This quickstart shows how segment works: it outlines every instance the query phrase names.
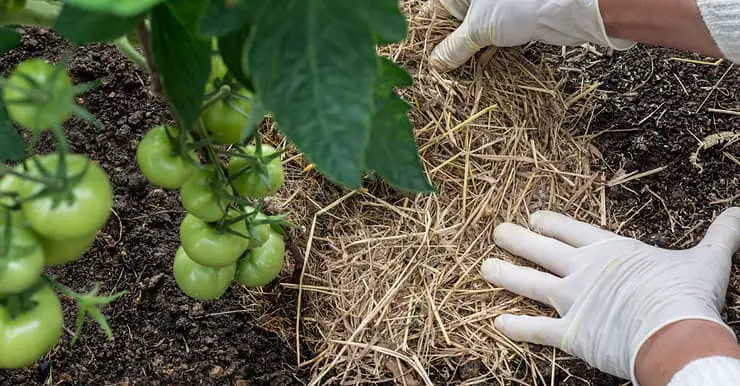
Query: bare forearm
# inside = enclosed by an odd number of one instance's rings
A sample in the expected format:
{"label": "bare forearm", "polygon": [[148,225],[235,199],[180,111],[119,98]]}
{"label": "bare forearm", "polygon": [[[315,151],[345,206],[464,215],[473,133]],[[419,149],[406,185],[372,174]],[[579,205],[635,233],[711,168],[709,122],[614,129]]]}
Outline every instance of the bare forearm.
{"label": "bare forearm", "polygon": [[736,342],[733,336],[727,330],[715,323],[702,320],[686,320],[669,325],[658,332],[645,343],[639,352],[635,364],[635,373],[641,386],[666,386],[675,374],[685,366],[695,360],[712,356],[724,356],[740,359],[740,346]]}
{"label": "bare forearm", "polygon": [[715,57],[721,57],[722,53],[714,41],[701,16],[696,0],[600,0],[599,6],[606,27],[607,33],[610,37],[630,40],[650,44],[692,51]]}

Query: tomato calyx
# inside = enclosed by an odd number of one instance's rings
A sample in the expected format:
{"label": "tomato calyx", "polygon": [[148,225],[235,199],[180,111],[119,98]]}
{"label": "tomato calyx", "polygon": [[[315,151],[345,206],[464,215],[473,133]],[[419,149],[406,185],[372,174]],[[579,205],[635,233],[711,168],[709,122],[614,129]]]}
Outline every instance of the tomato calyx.
{"label": "tomato calyx", "polygon": [[213,105],[223,100],[227,100],[231,97],[232,93],[232,87],[228,84],[223,84],[216,88],[215,89],[216,91],[207,95],[206,94],[206,99],[201,106],[201,110],[204,110]]}
{"label": "tomato calyx", "polygon": [[15,202],[19,204],[47,196],[52,196],[53,209],[65,202],[72,204],[75,200],[75,196],[73,190],[83,179],[90,168],[92,160],[87,159],[81,171],[77,173],[69,174],[66,161],[66,153],[58,152],[59,161],[55,170],[51,171],[41,163],[38,157],[31,158],[34,168],[42,176],[38,177],[23,173],[16,173],[12,171],[17,177],[41,184],[41,188],[35,193],[27,197],[21,197]]}
{"label": "tomato calyx", "polygon": [[100,288],[100,282],[96,283],[92,290],[88,293],[82,294],[76,292],[70,288],[60,283],[53,276],[43,275],[43,282],[56,289],[63,294],[70,297],[76,301],[78,305],[78,313],[76,318],[74,335],[71,340],[70,344],[74,345],[78,339],[85,321],[88,317],[98,324],[104,331],[109,340],[113,340],[113,333],[104,315],[101,310],[101,307],[106,306],[124,295],[128,294],[128,290],[121,291],[108,296],[99,296]]}
{"label": "tomato calyx", "polygon": [[0,306],[7,312],[10,319],[12,320],[17,318],[22,315],[35,309],[38,304],[34,301],[32,296],[42,288],[47,285],[42,281],[40,279],[38,282],[21,293],[2,296],[0,296]]}
{"label": "tomato calyx", "polygon": [[3,98],[14,120],[13,107],[35,109],[35,117],[20,119],[18,123],[30,129],[33,135],[32,144],[37,143],[40,133],[48,129],[61,132],[64,121],[71,115],[76,115],[98,127],[104,126],[93,115],[77,104],[75,100],[77,96],[86,92],[98,85],[100,81],[94,81],[76,85],[72,84],[66,71],[66,59],[52,65],[41,59],[31,59],[19,64],[8,79],[0,79],[0,85],[7,90]]}
{"label": "tomato calyx", "polygon": [[217,222],[207,223],[208,226],[212,228],[219,233],[225,233],[229,234],[249,240],[250,238],[248,234],[244,234],[240,232],[233,230],[232,226],[240,222],[245,221],[248,215],[240,214],[235,216],[233,215],[227,214],[223,219]]}
{"label": "tomato calyx", "polygon": [[170,126],[165,126],[164,133],[171,145],[171,149],[170,156],[173,157],[180,156],[194,166],[198,166],[200,165],[197,159],[193,159],[190,153],[190,150],[198,149],[206,145],[200,142],[194,142],[192,137],[183,131]]}
{"label": "tomato calyx", "polygon": [[261,201],[253,207],[249,206],[244,207],[246,215],[244,219],[249,233],[250,239],[262,242],[266,240],[259,240],[261,237],[260,233],[257,231],[260,226],[266,225],[279,234],[284,235],[285,231],[284,228],[288,228],[295,227],[295,224],[287,221],[285,215],[267,215],[264,213],[265,205],[264,201]]}
{"label": "tomato calyx", "polygon": [[283,152],[279,151],[271,152],[273,153],[264,156],[261,145],[258,141],[254,155],[246,153],[242,150],[235,152],[229,152],[230,156],[243,159],[246,161],[244,166],[239,168],[236,172],[229,175],[229,180],[234,181],[248,174],[256,174],[259,178],[261,183],[268,189],[270,188],[272,183],[271,180],[268,165],[273,161],[281,156]]}

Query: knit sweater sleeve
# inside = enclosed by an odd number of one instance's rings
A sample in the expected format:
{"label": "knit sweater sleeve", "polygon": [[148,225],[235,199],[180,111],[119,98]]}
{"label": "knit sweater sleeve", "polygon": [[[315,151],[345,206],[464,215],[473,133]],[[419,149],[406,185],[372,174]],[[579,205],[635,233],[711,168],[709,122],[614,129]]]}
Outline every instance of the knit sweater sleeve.
{"label": "knit sweater sleeve", "polygon": [[740,63],[740,1],[736,0],[697,0],[697,4],[706,25],[719,48],[728,59]]}
{"label": "knit sweater sleeve", "polygon": [[690,363],[674,375],[668,386],[713,386],[740,385],[740,360],[733,358],[717,356],[719,357],[709,357],[697,360]]}

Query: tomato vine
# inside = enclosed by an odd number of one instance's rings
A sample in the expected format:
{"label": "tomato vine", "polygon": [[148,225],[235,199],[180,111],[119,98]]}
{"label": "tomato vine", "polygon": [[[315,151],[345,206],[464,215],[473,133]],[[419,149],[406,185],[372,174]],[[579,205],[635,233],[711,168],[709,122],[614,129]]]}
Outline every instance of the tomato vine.
{"label": "tomato vine", "polygon": [[[410,75],[390,60],[377,56],[377,46],[402,40],[408,27],[396,0],[56,0],[0,0],[0,55],[20,44],[21,36],[14,26],[23,25],[50,28],[74,44],[110,42],[151,77],[152,89],[167,100],[175,124],[153,127],[142,137],[136,152],[137,165],[152,185],[178,190],[187,214],[180,227],[181,246],[173,255],[173,277],[183,292],[196,299],[216,299],[225,293],[233,282],[248,286],[265,286],[280,276],[286,248],[284,228],[292,226],[284,217],[265,215],[266,200],[284,187],[282,151],[262,142],[259,129],[269,116],[279,129],[328,180],[350,189],[361,188],[365,175],[378,175],[394,188],[415,192],[433,192],[417,150],[408,113],[411,107],[394,90],[411,85]],[[73,85],[63,62],[52,64],[37,58],[20,63],[7,78],[0,77],[0,228],[5,237],[0,238],[0,329],[24,319],[45,318],[58,325],[56,290],[78,302],[79,308],[74,341],[87,316],[95,321],[112,337],[112,331],[100,309],[125,293],[99,296],[99,284],[88,294],[79,294],[42,272],[44,267],[72,263],[94,244],[95,234],[108,220],[112,202],[112,187],[101,167],[83,155],[70,153],[63,125],[72,114],[99,126],[97,119],[76,103],[76,96],[95,86],[96,82]],[[61,332],[53,328],[44,344],[20,361],[0,361],[0,368],[25,366],[48,350]],[[57,151],[44,155],[33,154],[38,137],[51,130]],[[34,136],[26,144],[14,125],[29,129]],[[10,343],[0,351],[18,349]]]}

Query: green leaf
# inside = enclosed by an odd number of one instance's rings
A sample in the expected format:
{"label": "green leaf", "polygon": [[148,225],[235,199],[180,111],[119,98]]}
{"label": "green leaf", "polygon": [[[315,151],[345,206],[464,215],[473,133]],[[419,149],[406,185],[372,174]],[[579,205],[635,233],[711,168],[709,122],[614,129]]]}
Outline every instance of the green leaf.
{"label": "green leaf", "polygon": [[407,191],[429,193],[434,190],[424,172],[414,137],[413,127],[408,117],[408,112],[411,107],[394,92],[394,87],[403,87],[412,85],[412,79],[407,72],[387,58],[379,58],[375,103],[376,110],[372,126],[369,151],[367,153],[367,167],[374,171],[393,187]]}
{"label": "green leaf", "polygon": [[18,132],[14,127],[7,113],[4,105],[0,103],[0,162],[13,161],[22,160],[24,153],[24,146],[23,141]]}
{"label": "green leaf", "polygon": [[13,49],[20,43],[21,39],[21,35],[13,29],[5,28],[0,28],[0,54],[3,54]]}
{"label": "green leaf", "polygon": [[62,10],[54,25],[54,30],[67,39],[74,43],[81,44],[108,41],[113,40],[130,32],[140,20],[140,16],[123,17],[110,14],[96,12],[66,4]]}
{"label": "green leaf", "polygon": [[199,21],[204,10],[205,10],[208,0],[166,0],[166,3],[170,10],[180,22],[192,32],[194,36],[199,37],[198,30]]}
{"label": "green leaf", "polygon": [[362,10],[364,18],[380,40],[379,44],[384,44],[401,41],[406,37],[408,31],[407,22],[404,15],[400,10],[398,0],[359,0],[357,6]]}
{"label": "green leaf", "polygon": [[258,19],[260,12],[270,3],[262,0],[211,0],[203,15],[200,25],[200,34],[207,36],[213,36],[220,37],[234,33],[246,26],[251,25],[254,21]]}
{"label": "green leaf", "polygon": [[246,68],[266,109],[272,112],[281,130],[317,167],[326,177],[341,185],[354,189],[360,188],[369,136],[369,131],[374,109],[374,88],[376,73],[375,40],[354,1],[338,0],[272,0],[271,7],[281,12],[265,12],[256,23],[250,47],[245,53],[248,57]]}
{"label": "green leaf", "polygon": [[391,60],[385,57],[379,57],[378,67],[379,75],[375,93],[378,94],[385,95],[390,92],[396,87],[407,87],[413,85],[413,78],[402,68]]}
{"label": "green leaf", "polygon": [[243,67],[242,62],[244,49],[251,32],[251,26],[246,26],[243,28],[218,39],[218,47],[223,61],[229,72],[238,82],[251,91],[254,91],[254,87]]}
{"label": "green leaf", "polygon": [[173,14],[167,6],[161,4],[151,12],[151,45],[154,62],[161,79],[162,86],[178,120],[184,130],[189,130],[200,114],[200,108],[204,98],[204,89],[209,77],[211,62],[211,42],[195,36],[193,26],[183,25]]}
{"label": "green leaf", "polygon": [[375,171],[388,183],[395,188],[407,191],[425,193],[433,192],[434,190],[424,172],[414,137],[413,127],[408,117],[409,105],[393,92],[383,97],[379,95],[376,99],[377,112],[374,119],[370,142],[370,149],[367,154],[367,167]]}
{"label": "green leaf", "polygon": [[124,17],[135,16],[147,11],[160,3],[164,2],[164,0],[65,0],[65,4],[76,6],[82,9],[90,11],[106,13]]}

